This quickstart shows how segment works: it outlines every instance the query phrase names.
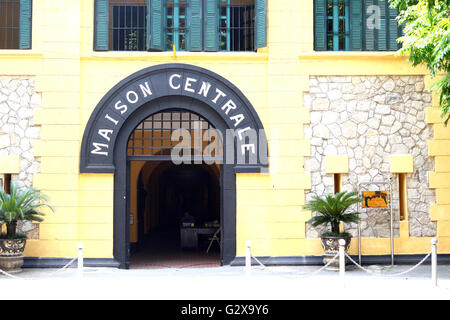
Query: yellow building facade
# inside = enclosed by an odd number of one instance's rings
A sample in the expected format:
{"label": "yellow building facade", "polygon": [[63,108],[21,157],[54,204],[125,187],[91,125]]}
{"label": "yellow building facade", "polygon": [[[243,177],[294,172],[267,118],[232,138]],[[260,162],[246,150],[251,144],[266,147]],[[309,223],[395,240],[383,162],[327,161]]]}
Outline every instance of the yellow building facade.
{"label": "yellow building facade", "polygon": [[[29,50],[0,49],[0,80],[5,98],[0,99],[0,112],[24,105],[26,110],[5,120],[0,132],[0,172],[42,190],[55,208],[38,226],[26,226],[30,232],[25,253],[30,265],[46,259],[56,260],[76,256],[77,243],[84,242],[85,256],[100,265],[111,265],[115,260],[117,228],[114,216],[118,186],[114,173],[81,172],[83,138],[97,106],[123,80],[143,70],[169,64],[180,64],[203,68],[234,85],[251,103],[266,133],[269,152],[269,167],[263,172],[233,172],[236,182],[234,190],[235,207],[234,258],[224,263],[238,263],[245,254],[245,240],[252,240],[252,253],[259,257],[271,257],[280,262],[314,261],[324,253],[317,233],[307,223],[312,213],[301,208],[312,194],[323,194],[333,191],[333,181],[341,181],[342,189],[356,189],[363,181],[376,181],[377,176],[390,178],[394,187],[393,202],[406,201],[407,214],[399,219],[400,205],[394,204],[395,224],[394,250],[398,258],[429,253],[431,237],[438,238],[438,254],[450,255],[450,129],[442,124],[437,95],[429,92],[432,81],[424,68],[412,68],[406,58],[393,51],[314,51],[314,1],[267,0],[267,46],[252,52],[205,52],[165,51],[161,52],[95,51],[93,47],[95,30],[95,6],[92,0],[65,1],[55,0],[34,0],[32,4],[32,44]],[[385,257],[390,255],[390,238],[385,225],[390,217],[377,214],[375,221],[369,212],[363,217],[362,255]],[[129,233],[120,235],[127,244],[138,242],[137,191],[135,187],[144,162],[131,162],[126,181],[129,200],[123,213],[133,215]],[[358,254],[358,244],[355,238],[350,247],[350,254]],[[401,173],[406,177],[406,188],[398,187]],[[379,88],[384,88],[383,102],[376,101]],[[369,125],[369,121],[377,118],[376,113],[381,115],[379,124]],[[405,96],[419,103],[414,107]],[[392,130],[396,122],[400,122],[398,130]],[[415,123],[422,124],[414,134]],[[394,104],[398,113],[389,112]],[[126,261],[120,261],[121,267],[127,267]],[[408,140],[413,134],[419,138]]]}

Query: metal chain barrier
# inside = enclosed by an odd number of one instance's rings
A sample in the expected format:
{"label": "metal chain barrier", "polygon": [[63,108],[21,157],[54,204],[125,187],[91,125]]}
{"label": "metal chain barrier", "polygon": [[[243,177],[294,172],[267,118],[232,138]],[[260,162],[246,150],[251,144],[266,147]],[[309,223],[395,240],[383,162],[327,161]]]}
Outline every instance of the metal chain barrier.
{"label": "metal chain barrier", "polygon": [[50,274],[49,277],[54,276],[56,274],[57,274],[66,269],[76,261],[78,260],[78,257],[76,257],[74,258],[64,266],[61,268]]}
{"label": "metal chain barrier", "polygon": [[374,276],[380,277],[384,277],[388,278],[397,277],[408,273],[414,270],[422,264],[431,256],[432,252],[430,252],[417,264],[410,268],[404,271],[398,273],[383,275],[384,274],[379,274],[361,266],[351,258],[351,256],[346,253],[345,254],[346,257],[355,265],[360,269]]}
{"label": "metal chain barrier", "polygon": [[[49,274],[48,277],[51,277],[57,274],[66,269],[76,261],[78,260],[78,257],[76,257],[74,258],[64,266],[61,268]],[[19,277],[8,273],[0,269],[0,274],[2,274],[9,278],[21,280],[39,280],[36,278],[37,279],[31,278]]]}
{"label": "metal chain barrier", "polygon": [[0,269],[0,274],[6,275],[5,276],[13,279],[28,280],[34,280],[32,279],[24,278],[15,276],[8,273]]}
{"label": "metal chain barrier", "polygon": [[[291,278],[295,276],[297,278],[308,278],[313,276],[323,271],[324,270],[339,257],[339,253],[337,253],[331,260],[327,262],[324,266],[319,269],[309,273],[305,273],[299,274],[293,271],[294,272],[289,272],[289,274],[293,275],[288,277]],[[255,260],[262,268],[262,269],[278,275],[283,277],[287,277],[286,276],[285,274],[280,274],[280,273],[270,269],[262,263],[254,256],[251,253],[251,258]]]}
{"label": "metal chain barrier", "polygon": [[[437,247],[436,249],[437,239],[431,239],[432,251],[427,254],[421,261],[412,267],[402,272],[390,274],[379,274],[361,266],[344,250],[345,241],[340,239],[340,248],[338,253],[334,256],[321,268],[312,272],[299,274],[296,272],[287,272],[292,275],[287,277],[291,278],[293,277],[300,278],[309,278],[321,272],[331,265],[336,259],[340,258],[339,265],[340,276],[343,281],[345,273],[345,256],[356,266],[363,271],[377,277],[392,278],[404,275],[414,270],[421,265],[431,256],[432,268],[432,281],[434,286],[437,287]],[[78,243],[78,256],[74,258],[61,268],[49,274],[49,278],[65,270],[76,261],[78,261],[78,276],[83,277],[83,267],[84,263],[83,252],[83,243]],[[251,258],[259,264],[261,268],[282,277],[286,277],[286,273],[282,274],[270,269],[251,253],[251,241],[247,241],[246,257],[246,261],[245,265],[247,274],[250,274],[251,268]],[[0,274],[13,279],[26,280],[38,280],[38,279],[19,277],[8,273],[0,269]],[[182,269],[188,267],[196,266],[196,264],[184,266],[180,268],[172,268],[175,269]]]}
{"label": "metal chain barrier", "polygon": [[[292,275],[302,278],[307,278],[319,273],[329,266],[334,261],[339,257],[339,276],[343,284],[345,283],[345,256],[360,269],[374,276],[388,278],[398,277],[406,274],[414,270],[424,263],[431,255],[431,278],[433,286],[437,288],[437,239],[433,238],[431,241],[432,246],[431,250],[420,262],[406,270],[401,272],[389,274],[378,274],[368,269],[363,267],[355,261],[353,259],[349,254],[345,252],[345,241],[342,239],[339,240],[339,252],[323,267],[311,273],[299,274],[292,273]],[[251,267],[251,260],[253,259],[265,270],[273,271],[269,269],[251,253],[251,241],[247,239],[246,244],[245,271],[247,275],[250,275]],[[279,272],[278,275],[283,276]]]}
{"label": "metal chain barrier", "polygon": [[[83,253],[83,247],[84,249],[83,243],[78,243],[78,256],[72,259],[65,265],[61,268],[49,274],[47,277],[48,278],[52,277],[61,272],[65,270],[70,266],[76,261],[78,261],[78,276],[82,276],[83,272],[83,266],[84,262]],[[7,277],[14,279],[21,280],[40,280],[37,278],[33,278],[19,277],[8,273],[3,270],[0,269],[0,274],[2,274]],[[45,278],[41,278],[39,279],[43,279]]]}

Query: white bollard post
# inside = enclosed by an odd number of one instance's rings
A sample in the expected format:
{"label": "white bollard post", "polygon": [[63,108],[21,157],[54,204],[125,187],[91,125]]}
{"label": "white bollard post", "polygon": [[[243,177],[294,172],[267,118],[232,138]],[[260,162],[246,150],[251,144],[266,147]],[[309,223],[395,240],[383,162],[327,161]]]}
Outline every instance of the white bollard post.
{"label": "white bollard post", "polygon": [[78,242],[78,255],[77,264],[78,262],[77,268],[78,266],[77,273],[78,277],[83,277],[84,260],[83,255],[83,251],[84,245],[81,241],[79,244]]}
{"label": "white bollard post", "polygon": [[251,240],[247,240],[246,243],[246,248],[245,265],[245,273],[246,275],[250,275],[251,271]]}
{"label": "white bollard post", "polygon": [[435,238],[431,239],[432,249],[431,261],[432,277],[432,282],[434,287],[437,287],[437,240],[438,239]]}
{"label": "white bollard post", "polygon": [[339,242],[339,273],[342,284],[344,284],[345,276],[345,241],[344,239],[340,239]]}

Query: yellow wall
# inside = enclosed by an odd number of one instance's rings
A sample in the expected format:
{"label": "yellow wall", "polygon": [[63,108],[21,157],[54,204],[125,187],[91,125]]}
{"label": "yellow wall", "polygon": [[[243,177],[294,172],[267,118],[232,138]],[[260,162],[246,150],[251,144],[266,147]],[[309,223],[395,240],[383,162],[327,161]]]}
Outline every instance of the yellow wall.
{"label": "yellow wall", "polygon": [[142,168],[145,164],[145,162],[132,161],[130,164],[130,214],[133,215],[133,222],[130,226],[130,242],[137,242],[138,236],[137,237],[138,224],[139,223],[137,213],[138,209],[137,198],[137,186],[139,175],[141,172]]}
{"label": "yellow wall", "polygon": [[[305,223],[312,214],[302,210],[306,192],[311,186],[311,176],[303,169],[304,157],[310,155],[310,143],[305,139],[302,126],[309,123],[309,110],[303,106],[303,92],[309,91],[309,77],[315,75],[399,75],[426,74],[423,69],[410,67],[405,58],[397,56],[393,53],[313,53],[313,1],[268,0],[268,48],[255,53],[178,53],[174,58],[171,52],[155,53],[93,52],[93,1],[34,0],[33,5],[33,50],[0,50],[0,75],[28,76],[35,79],[37,89],[42,95],[42,109],[35,113],[35,123],[41,125],[41,138],[34,146],[34,154],[41,159],[41,173],[34,178],[34,186],[41,189],[50,196],[57,212],[48,215],[40,227],[40,240],[28,241],[26,256],[55,257],[67,257],[76,255],[76,242],[84,241],[86,257],[113,258],[113,174],[79,174],[79,157],[81,141],[85,126],[95,106],[111,87],[132,73],[147,67],[164,63],[188,63],[212,70],[229,80],[241,89],[256,109],[268,133],[271,161],[270,174],[237,174],[237,255],[244,255],[245,240],[252,240],[254,254],[272,256],[321,255],[319,239],[305,239]],[[430,187],[437,190],[437,204],[431,208],[432,218],[438,222],[439,253],[450,253],[450,130],[443,127],[437,108],[428,110],[428,122],[434,125],[435,137],[429,142],[430,156],[436,156],[436,172],[430,174]],[[410,238],[405,220],[401,227],[401,237],[395,240],[396,254],[427,253],[430,247],[430,238]],[[363,239],[363,254],[389,254],[389,239]],[[356,252],[356,240],[351,247],[351,253]],[[438,100],[434,95],[432,105],[437,106]]]}
{"label": "yellow wall", "polygon": [[153,194],[158,191],[150,189],[152,188],[148,183],[152,174],[158,174],[154,171],[159,168],[167,167],[169,164],[158,162],[132,161],[130,163],[130,208],[129,212],[133,217],[134,223],[130,225],[130,242],[134,243],[138,242],[138,226],[140,223],[144,224],[144,233],[146,234],[153,227],[159,223],[157,221],[158,217],[153,211],[157,204],[151,204],[149,199],[145,199],[146,203],[146,210],[143,221],[139,221],[138,216],[138,202],[137,204],[138,183],[139,175],[142,173],[143,186],[148,194]]}

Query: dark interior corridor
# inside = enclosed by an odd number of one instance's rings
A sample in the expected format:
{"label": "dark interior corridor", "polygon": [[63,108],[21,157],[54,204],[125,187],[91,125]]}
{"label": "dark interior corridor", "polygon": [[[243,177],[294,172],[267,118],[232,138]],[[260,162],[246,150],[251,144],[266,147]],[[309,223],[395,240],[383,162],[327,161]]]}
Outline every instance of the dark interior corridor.
{"label": "dark interior corridor", "polygon": [[212,244],[210,250],[206,252],[211,240],[211,235],[198,234],[198,246],[191,248],[182,248],[180,236],[183,215],[187,210],[195,219],[195,228],[201,228],[213,224],[217,226],[220,221],[220,211],[219,168],[214,165],[175,165],[170,162],[147,162],[142,169],[137,182],[137,242],[132,244],[130,268],[158,268],[171,267],[175,268],[192,267],[212,267],[220,265],[220,247],[216,240]]}

